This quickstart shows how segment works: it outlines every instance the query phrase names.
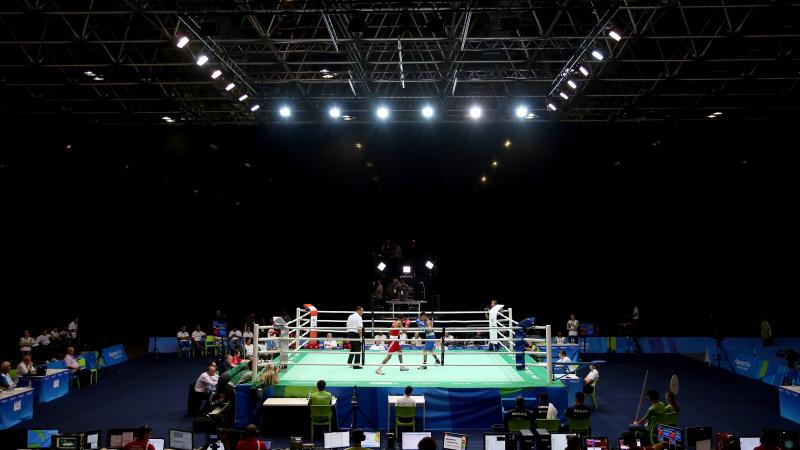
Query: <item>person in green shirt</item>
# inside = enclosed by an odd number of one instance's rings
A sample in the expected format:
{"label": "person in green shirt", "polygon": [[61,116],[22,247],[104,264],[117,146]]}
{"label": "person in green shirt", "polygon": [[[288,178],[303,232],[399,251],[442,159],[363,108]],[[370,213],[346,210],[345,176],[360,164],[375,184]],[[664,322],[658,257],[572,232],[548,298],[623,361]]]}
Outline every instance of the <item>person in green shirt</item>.
{"label": "person in green shirt", "polygon": [[309,398],[309,405],[331,405],[332,401],[332,397],[331,393],[325,390],[326,384],[325,380],[319,380],[317,383],[317,389],[319,390],[311,394]]}
{"label": "person in green shirt", "polygon": [[660,396],[657,390],[649,390],[646,395],[651,404],[646,413],[645,416],[638,420],[628,427],[630,431],[635,431],[644,432],[650,430],[658,424],[663,422],[665,410],[665,406],[660,400]]}

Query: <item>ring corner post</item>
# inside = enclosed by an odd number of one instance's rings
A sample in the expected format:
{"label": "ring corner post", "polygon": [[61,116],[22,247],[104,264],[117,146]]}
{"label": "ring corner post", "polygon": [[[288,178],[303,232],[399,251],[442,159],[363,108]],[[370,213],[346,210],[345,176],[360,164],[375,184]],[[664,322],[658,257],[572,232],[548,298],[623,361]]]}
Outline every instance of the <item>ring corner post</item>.
{"label": "ring corner post", "polygon": [[546,360],[547,380],[547,384],[552,384],[553,378],[552,346],[551,329],[551,325],[545,325],[545,335],[546,341],[545,345],[546,349]]}

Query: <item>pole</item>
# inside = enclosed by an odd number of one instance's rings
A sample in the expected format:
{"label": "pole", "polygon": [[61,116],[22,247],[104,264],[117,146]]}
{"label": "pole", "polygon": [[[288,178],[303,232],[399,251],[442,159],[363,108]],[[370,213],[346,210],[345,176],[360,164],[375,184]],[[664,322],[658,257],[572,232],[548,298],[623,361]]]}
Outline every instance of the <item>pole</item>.
{"label": "pole", "polygon": [[361,328],[360,338],[361,340],[361,365],[364,366],[366,365],[365,352],[365,344],[364,331],[362,326]]}
{"label": "pole", "polygon": [[252,371],[252,379],[255,380],[258,372],[259,350],[259,343],[260,325],[254,321],[253,330],[253,351]]}
{"label": "pole", "polygon": [[644,394],[648,376],[649,374],[649,369],[647,369],[646,372],[640,395],[640,398],[635,417],[634,417],[633,421],[635,422],[639,416],[639,414]]}
{"label": "pole", "polygon": [[547,384],[551,384],[553,379],[552,349],[551,326],[549,324],[545,326],[545,331],[546,341],[545,345],[546,351],[546,358],[547,380]]}
{"label": "pole", "polygon": [[442,332],[441,341],[441,364],[443,367],[445,359],[445,344],[446,328],[443,328]]}

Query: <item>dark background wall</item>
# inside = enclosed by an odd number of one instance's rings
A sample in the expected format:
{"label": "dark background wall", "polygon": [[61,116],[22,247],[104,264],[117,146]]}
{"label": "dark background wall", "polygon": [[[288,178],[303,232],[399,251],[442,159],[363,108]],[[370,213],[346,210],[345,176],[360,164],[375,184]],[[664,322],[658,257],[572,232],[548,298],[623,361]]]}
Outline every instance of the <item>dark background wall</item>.
{"label": "dark background wall", "polygon": [[2,299],[15,314],[2,330],[3,342],[15,341],[21,329],[67,324],[70,315],[81,314],[85,330],[102,339],[172,332],[176,324],[204,319],[219,306],[235,317],[252,311],[264,316],[311,301],[323,308],[340,309],[367,302],[374,274],[372,253],[386,237],[403,243],[407,254],[438,256],[437,287],[443,308],[482,309],[493,296],[523,312],[560,324],[574,310],[580,319],[613,325],[637,302],[651,334],[709,335],[716,326],[731,335],[756,335],[762,316],[771,312],[776,334],[796,334],[797,160],[789,124],[708,122],[692,124],[576,125],[532,124],[328,126],[210,127],[35,128],[7,130],[0,152],[0,207],[2,211]]}

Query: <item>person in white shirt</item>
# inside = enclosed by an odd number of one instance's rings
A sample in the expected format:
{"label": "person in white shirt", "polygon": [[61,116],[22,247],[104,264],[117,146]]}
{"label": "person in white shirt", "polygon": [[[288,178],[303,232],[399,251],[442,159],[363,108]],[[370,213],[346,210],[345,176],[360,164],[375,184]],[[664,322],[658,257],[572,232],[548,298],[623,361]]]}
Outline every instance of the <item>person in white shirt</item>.
{"label": "person in white shirt", "polygon": [[5,361],[0,364],[0,389],[15,389],[16,385],[11,378],[9,374],[11,367],[11,362]]}
{"label": "person in white shirt", "polygon": [[399,336],[400,345],[403,345],[407,344],[408,337],[406,332],[401,332]]}
{"label": "person in white shirt", "polygon": [[26,330],[25,329],[23,337],[20,340],[19,344],[21,353],[23,356],[31,354],[32,347],[36,344],[35,339],[31,336],[30,331]]}
{"label": "person in white shirt", "polygon": [[583,392],[586,394],[591,394],[594,392],[594,388],[599,378],[599,373],[596,365],[590,363],[589,368],[589,372],[584,379],[584,383]]}
{"label": "person in white shirt", "polygon": [[545,393],[540,393],[536,413],[536,419],[550,419],[548,420],[558,419],[558,412],[554,405],[549,401],[549,396]]}
{"label": "person in white shirt", "polygon": [[[564,351],[559,351],[558,354],[558,358],[557,362],[560,363],[567,363],[572,362],[571,358],[567,357]],[[563,369],[565,373],[571,373],[573,370],[573,366],[569,365],[561,365],[563,366],[558,366]]]}
{"label": "person in white shirt", "polygon": [[42,332],[36,339],[37,346],[42,347],[48,347],[50,344],[50,336],[49,332],[45,328]]}
{"label": "person in white shirt", "polygon": [[19,364],[16,369],[16,373],[18,377],[35,374],[35,369],[33,365],[31,356],[26,355]]}
{"label": "person in white shirt", "polygon": [[353,369],[361,369],[361,342],[363,330],[363,319],[362,321],[363,308],[359,306],[355,308],[355,312],[348,317],[346,326],[347,328],[347,338],[352,340],[350,341],[351,349],[348,358],[348,364],[353,364]]}
{"label": "person in white shirt", "polygon": [[323,349],[327,350],[336,349],[338,346],[337,340],[333,339],[332,333],[327,333],[326,338],[323,342]]}
{"label": "person in white shirt", "polygon": [[181,326],[181,329],[177,332],[176,337],[178,341],[180,351],[187,358],[190,354],[191,346],[191,341],[190,336],[187,330],[186,326]]}
{"label": "person in white shirt", "polygon": [[253,355],[254,349],[253,345],[252,340],[251,338],[245,338],[244,351],[245,349],[245,357],[250,359]]}
{"label": "person in white shirt", "polygon": [[204,339],[206,335],[201,329],[201,325],[197,325],[195,330],[191,334],[192,340],[192,344],[197,352],[202,349]]}
{"label": "person in white shirt", "polygon": [[576,319],[574,314],[572,314],[569,321],[567,323],[567,329],[570,343],[577,343],[578,331],[579,327],[579,323]]}
{"label": "person in white shirt", "polygon": [[50,334],[50,338],[51,344],[57,346],[61,343],[62,337],[61,333],[58,327],[56,326],[51,330]]}
{"label": "person in white shirt", "polygon": [[241,331],[240,331],[235,327],[233,327],[230,331],[228,335],[229,341],[231,347],[239,345],[243,335]]}
{"label": "person in white shirt", "polygon": [[79,318],[76,317],[72,322],[70,322],[67,328],[68,334],[68,338],[73,341],[77,340],[78,330]]}
{"label": "person in white shirt", "polygon": [[250,327],[246,325],[245,330],[242,335],[242,338],[246,340],[248,338],[250,338],[252,342],[253,337],[254,339],[254,334]]}
{"label": "person in white shirt", "polygon": [[412,386],[407,386],[402,397],[398,398],[396,402],[397,406],[416,406],[416,402],[412,395],[413,390]]}
{"label": "person in white shirt", "polygon": [[194,389],[198,393],[203,393],[205,394],[214,392],[219,378],[216,372],[217,366],[209,365],[206,370],[197,378]]}
{"label": "person in white shirt", "polygon": [[556,336],[554,339],[554,343],[557,345],[561,345],[566,344],[566,341],[561,332],[562,331],[558,331],[556,334]]}
{"label": "person in white shirt", "polygon": [[70,346],[66,350],[66,354],[63,361],[66,366],[71,372],[72,374],[77,376],[80,384],[78,385],[85,387],[89,385],[90,379],[90,370],[81,367],[79,360],[74,354],[75,352],[74,348]]}
{"label": "person in white shirt", "polygon": [[419,333],[414,333],[414,334],[410,342],[410,346],[417,347],[422,346],[422,343],[421,338]]}

